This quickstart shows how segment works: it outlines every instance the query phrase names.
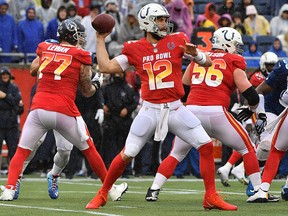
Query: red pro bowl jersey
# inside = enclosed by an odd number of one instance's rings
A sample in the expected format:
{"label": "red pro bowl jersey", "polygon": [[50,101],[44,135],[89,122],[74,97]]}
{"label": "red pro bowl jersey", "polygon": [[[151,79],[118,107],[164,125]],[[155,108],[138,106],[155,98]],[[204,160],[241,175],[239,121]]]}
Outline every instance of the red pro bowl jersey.
{"label": "red pro bowl jersey", "polygon": [[142,99],[153,103],[164,103],[174,101],[179,99],[184,95],[184,91],[182,83],[182,58],[184,54],[179,45],[185,46],[185,39],[188,43],[189,41],[188,37],[182,32],[168,35],[159,41],[157,44],[153,45],[151,43],[147,42],[145,38],[137,41],[131,41],[124,43],[122,54],[126,55],[130,65],[134,66],[141,80]]}
{"label": "red pro bowl jersey", "polygon": [[193,105],[206,106],[222,106],[228,109],[230,102],[230,97],[232,93],[236,88],[233,77],[233,73],[235,69],[239,68],[245,71],[246,69],[246,63],[243,57],[239,55],[235,54],[231,54],[223,51],[212,51],[208,53],[212,61],[212,66],[208,67],[204,67],[200,66],[196,63],[192,62],[190,64],[190,69],[191,85],[190,92],[187,99],[187,104]]}
{"label": "red pro bowl jersey", "polygon": [[91,53],[75,46],[56,44],[43,42],[38,45],[36,52],[40,59],[39,77],[37,90],[32,102],[31,110],[38,108],[44,109],[46,110],[59,112],[71,116],[79,116],[80,114],[75,104],[76,92],[78,87],[79,81],[80,68],[82,64],[87,65],[92,65],[92,60]]}
{"label": "red pro bowl jersey", "polygon": [[257,72],[256,72],[251,76],[250,80],[249,80],[253,87],[255,87],[255,88],[262,83],[265,79],[264,75],[259,71]]}

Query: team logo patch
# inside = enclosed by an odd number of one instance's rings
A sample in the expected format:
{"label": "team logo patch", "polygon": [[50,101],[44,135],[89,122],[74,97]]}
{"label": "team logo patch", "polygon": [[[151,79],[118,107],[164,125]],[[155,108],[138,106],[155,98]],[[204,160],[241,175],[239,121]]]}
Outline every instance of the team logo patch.
{"label": "team logo patch", "polygon": [[175,43],[173,42],[168,42],[167,47],[169,48],[167,49],[173,50],[175,47]]}

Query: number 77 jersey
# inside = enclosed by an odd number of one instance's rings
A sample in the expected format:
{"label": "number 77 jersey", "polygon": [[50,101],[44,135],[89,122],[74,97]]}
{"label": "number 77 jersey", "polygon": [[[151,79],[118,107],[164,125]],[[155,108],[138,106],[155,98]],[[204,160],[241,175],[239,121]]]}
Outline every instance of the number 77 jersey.
{"label": "number 77 jersey", "polygon": [[162,39],[158,41],[158,43],[153,45],[144,38],[137,41],[132,41],[125,43],[122,52],[128,59],[129,64],[134,66],[141,80],[141,96],[143,99],[152,103],[164,103],[174,101],[179,99],[184,95],[184,91],[182,83],[182,58],[184,54],[179,45],[185,46],[185,39],[189,44],[189,39],[183,32],[168,35]]}
{"label": "number 77 jersey", "polygon": [[221,51],[212,51],[208,53],[212,61],[212,66],[208,67],[203,67],[198,65],[197,63],[191,62],[186,72],[191,79],[191,83],[190,92],[187,99],[187,104],[191,105],[208,106],[223,106],[228,110],[230,103],[230,97],[232,93],[236,88],[233,76],[235,69],[239,68],[245,71],[246,69],[246,63],[243,57],[237,54],[231,54],[227,52]]}
{"label": "number 77 jersey", "polygon": [[81,65],[92,65],[92,60],[91,53],[75,46],[43,42],[38,45],[36,52],[39,57],[40,68],[39,69],[39,77],[37,91],[32,102],[31,110],[38,108],[62,113],[71,116],[79,116],[80,114],[75,104],[76,92],[78,88]]}

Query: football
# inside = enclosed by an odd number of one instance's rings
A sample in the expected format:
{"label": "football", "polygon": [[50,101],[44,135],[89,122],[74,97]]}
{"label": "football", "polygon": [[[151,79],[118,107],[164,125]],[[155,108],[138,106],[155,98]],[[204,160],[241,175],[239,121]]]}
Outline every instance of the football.
{"label": "football", "polygon": [[91,23],[93,27],[97,32],[102,33],[106,33],[111,32],[113,28],[115,25],[115,20],[111,15],[107,14],[103,13],[105,14],[100,14],[94,17],[94,18]]}

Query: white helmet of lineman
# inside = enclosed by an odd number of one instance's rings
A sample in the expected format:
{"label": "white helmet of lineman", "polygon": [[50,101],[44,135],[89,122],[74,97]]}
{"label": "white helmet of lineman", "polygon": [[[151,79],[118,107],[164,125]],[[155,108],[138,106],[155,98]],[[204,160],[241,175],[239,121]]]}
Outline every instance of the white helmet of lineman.
{"label": "white helmet of lineman", "polygon": [[243,43],[241,35],[238,31],[232,28],[228,27],[224,27],[220,28],[213,33],[212,44],[212,48],[216,49],[220,49],[223,50],[232,54],[240,54],[244,51],[239,47],[244,44]]}
{"label": "white helmet of lineman", "polygon": [[266,64],[268,64],[275,65],[278,61],[278,57],[275,53],[271,52],[266,52],[261,56],[260,61],[260,67],[261,71],[266,73],[269,74],[271,72],[272,68],[269,68],[269,71]]}
{"label": "white helmet of lineman", "polygon": [[138,20],[140,27],[140,29],[157,35],[162,38],[163,37],[170,33],[171,24],[167,21],[166,31],[161,31],[160,27],[156,24],[156,21],[157,17],[167,17],[167,20],[170,16],[170,15],[166,8],[162,5],[155,3],[150,3],[141,8],[138,14]]}

